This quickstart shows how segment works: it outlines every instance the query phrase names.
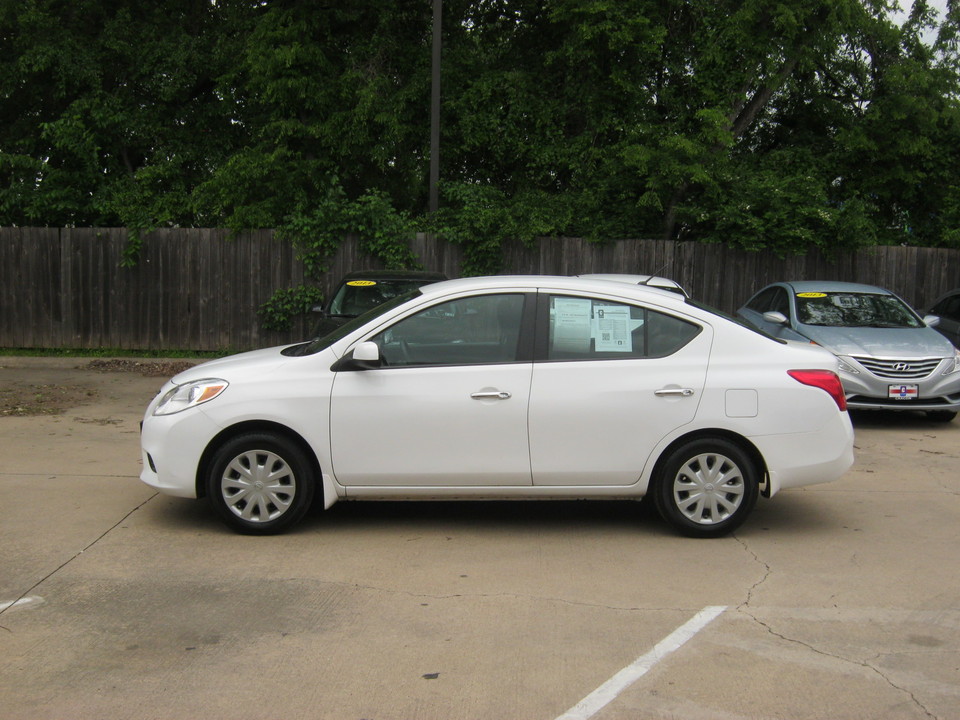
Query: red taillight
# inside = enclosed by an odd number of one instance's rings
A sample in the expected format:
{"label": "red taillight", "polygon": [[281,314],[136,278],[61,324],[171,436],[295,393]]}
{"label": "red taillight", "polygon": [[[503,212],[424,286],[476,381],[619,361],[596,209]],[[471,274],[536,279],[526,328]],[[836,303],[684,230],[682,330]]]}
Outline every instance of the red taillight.
{"label": "red taillight", "polygon": [[841,411],[847,411],[847,406],[845,396],[840,379],[836,373],[826,370],[813,369],[809,370],[789,370],[788,374],[799,382],[811,386],[821,388],[831,395]]}

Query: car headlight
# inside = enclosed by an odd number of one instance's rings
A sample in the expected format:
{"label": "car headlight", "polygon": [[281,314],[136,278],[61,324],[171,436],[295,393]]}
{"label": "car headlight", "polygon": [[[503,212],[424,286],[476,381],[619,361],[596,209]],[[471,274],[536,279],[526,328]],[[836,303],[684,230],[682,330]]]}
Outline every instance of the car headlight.
{"label": "car headlight", "polygon": [[960,348],[955,348],[954,352],[953,363],[948,363],[946,368],[942,374],[947,375],[960,371]]}
{"label": "car headlight", "polygon": [[838,367],[841,372],[845,372],[849,374],[860,374],[858,369],[851,364],[852,363],[846,361],[842,358],[838,357]]}
{"label": "car headlight", "polygon": [[156,415],[171,415],[210,401],[217,397],[228,387],[229,383],[225,380],[213,378],[209,378],[188,382],[174,387],[163,396],[152,413]]}

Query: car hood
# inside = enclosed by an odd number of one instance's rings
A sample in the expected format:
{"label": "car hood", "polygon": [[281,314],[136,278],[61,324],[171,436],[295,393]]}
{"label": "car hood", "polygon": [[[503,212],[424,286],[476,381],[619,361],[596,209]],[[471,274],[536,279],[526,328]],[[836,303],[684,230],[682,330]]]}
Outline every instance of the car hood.
{"label": "car hood", "polygon": [[914,358],[947,357],[953,355],[953,348],[944,337],[929,327],[917,328],[824,327],[804,325],[799,330],[802,334],[838,355],[889,358]]}
{"label": "car hood", "polygon": [[173,377],[171,381],[176,384],[182,384],[189,381],[207,378],[219,378],[231,381],[244,377],[265,375],[290,362],[291,358],[280,354],[287,346],[281,346],[247,352],[213,360],[197,365]]}

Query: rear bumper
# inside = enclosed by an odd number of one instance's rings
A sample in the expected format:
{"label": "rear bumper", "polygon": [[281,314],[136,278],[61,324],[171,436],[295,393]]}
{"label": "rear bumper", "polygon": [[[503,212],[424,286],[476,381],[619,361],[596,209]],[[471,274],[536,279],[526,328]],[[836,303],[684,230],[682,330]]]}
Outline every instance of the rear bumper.
{"label": "rear bumper", "polygon": [[848,413],[836,413],[835,419],[811,433],[762,436],[750,438],[765,458],[769,477],[769,497],[783,489],[831,482],[841,477],[854,463],[854,432]]}

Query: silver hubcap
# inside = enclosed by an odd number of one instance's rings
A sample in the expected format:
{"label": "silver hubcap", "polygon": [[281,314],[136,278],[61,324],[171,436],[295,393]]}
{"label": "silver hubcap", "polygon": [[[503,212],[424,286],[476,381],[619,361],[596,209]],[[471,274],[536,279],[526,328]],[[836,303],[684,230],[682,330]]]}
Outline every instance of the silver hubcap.
{"label": "silver hubcap", "polygon": [[704,525],[715,524],[729,518],[741,505],[744,495],[744,481],[740,468],[730,459],[720,454],[706,453],[695,456],[687,461],[679,470],[673,482],[673,495],[677,507],[683,515],[693,522]]}
{"label": "silver hubcap", "polygon": [[296,478],[284,459],[271,451],[251,450],[236,456],[225,469],[221,481],[221,492],[226,505],[234,514],[248,522],[258,523],[276,519],[289,509],[296,492]]}

